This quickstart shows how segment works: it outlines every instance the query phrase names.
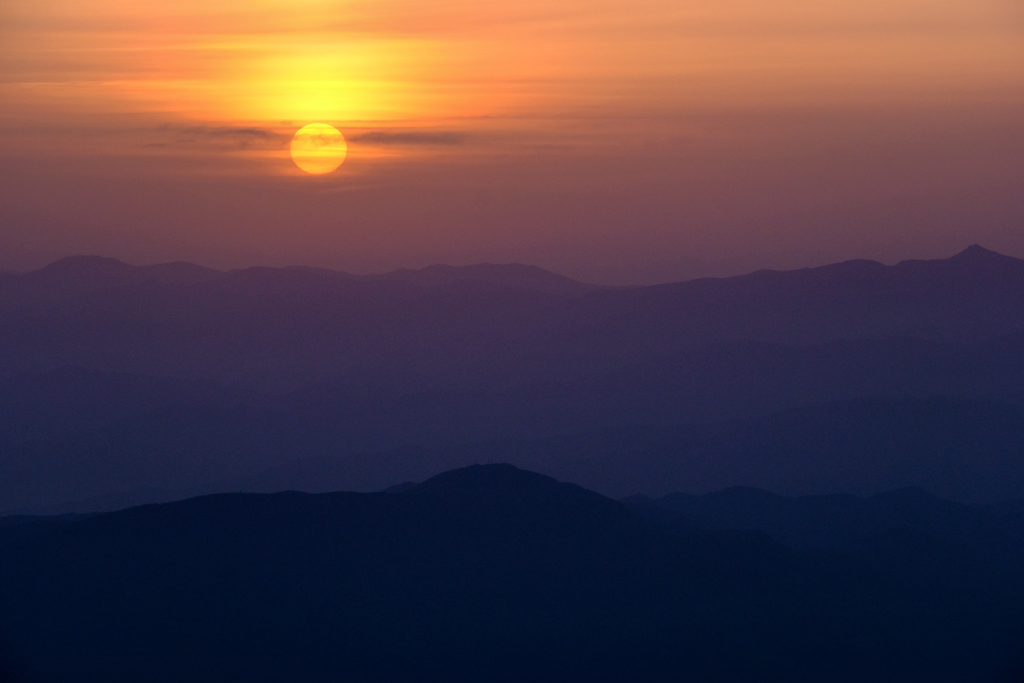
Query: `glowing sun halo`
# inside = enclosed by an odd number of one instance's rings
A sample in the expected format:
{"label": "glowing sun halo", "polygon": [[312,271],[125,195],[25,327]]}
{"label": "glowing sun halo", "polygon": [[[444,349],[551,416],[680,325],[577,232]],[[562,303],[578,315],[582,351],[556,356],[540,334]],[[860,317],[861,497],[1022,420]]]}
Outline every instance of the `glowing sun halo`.
{"label": "glowing sun halo", "polygon": [[312,123],[301,128],[295,133],[290,146],[291,158],[301,170],[311,174],[324,174],[333,171],[344,162],[347,152],[347,144],[341,133],[332,126],[320,123]]}

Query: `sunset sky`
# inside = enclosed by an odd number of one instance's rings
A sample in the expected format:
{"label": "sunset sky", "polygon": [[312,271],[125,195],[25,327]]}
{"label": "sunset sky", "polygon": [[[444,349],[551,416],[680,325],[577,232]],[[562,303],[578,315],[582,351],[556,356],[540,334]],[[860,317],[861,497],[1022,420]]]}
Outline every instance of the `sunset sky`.
{"label": "sunset sky", "polygon": [[[1024,258],[1024,3],[1016,0],[512,0],[507,2],[380,0],[5,0],[0,7],[0,269],[25,270],[76,252],[102,254],[136,263],[187,260],[217,267],[306,264],[366,273],[438,263],[529,262],[591,282],[642,283],[863,258],[946,257],[974,242]],[[309,123],[328,123],[343,132],[349,146],[346,161],[332,173],[307,175],[292,162],[288,146],[295,131]]]}

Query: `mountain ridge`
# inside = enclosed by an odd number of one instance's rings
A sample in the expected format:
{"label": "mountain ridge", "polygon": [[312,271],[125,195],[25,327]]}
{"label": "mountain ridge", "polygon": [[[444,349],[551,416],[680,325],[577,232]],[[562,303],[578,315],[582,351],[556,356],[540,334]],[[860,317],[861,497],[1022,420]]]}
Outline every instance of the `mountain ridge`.
{"label": "mountain ridge", "polygon": [[736,275],[705,277],[647,285],[612,286],[586,283],[534,265],[515,262],[501,264],[486,262],[457,266],[440,263],[417,268],[401,268],[377,274],[356,275],[340,270],[295,264],[281,267],[251,266],[247,268],[219,269],[184,261],[159,262],[154,264],[134,265],[116,258],[92,254],[68,255],[33,270],[20,272],[0,270],[0,275],[20,277],[42,273],[58,273],[81,275],[141,271],[147,273],[158,273],[178,268],[219,275],[254,268],[272,270],[284,270],[295,269],[334,274],[348,278],[373,280],[400,279],[421,280],[425,282],[447,281],[454,278],[477,279],[524,279],[528,276],[553,277],[590,288],[627,289],[662,287],[710,280],[714,281],[748,277],[769,273],[776,274],[819,271],[823,269],[848,270],[858,268],[874,270],[908,268],[923,264],[951,263],[1024,264],[1024,260],[994,251],[975,243],[949,257],[934,259],[905,259],[890,266],[871,259],[853,259],[815,266],[784,270],[766,268]]}
{"label": "mountain ridge", "polygon": [[793,271],[765,271],[732,278],[706,279],[648,287],[596,288],[527,265],[435,267],[370,278],[306,268],[251,268],[220,273],[176,265],[137,268],[103,259],[69,259],[47,268],[102,272],[88,287],[78,275],[49,284],[38,282],[48,270],[0,278],[0,375],[74,365],[89,369],[169,376],[276,391],[313,385],[332,376],[356,376],[381,372],[432,377],[444,382],[499,386],[536,379],[579,377],[722,344],[753,343],[816,345],[851,339],[913,338],[968,343],[1024,332],[1024,261],[995,255],[978,247],[951,259],[870,266],[857,262]]}
{"label": "mountain ridge", "polygon": [[[623,503],[506,464],[454,470],[397,493],[221,494],[79,518],[0,525],[0,668],[40,683],[74,680],[135,681],[331,681],[342,671],[353,680],[402,681],[421,679],[458,681],[613,680],[677,681],[681,671],[698,680],[720,683],[739,680],[949,683],[1009,683],[1020,668],[1018,645],[1024,633],[1019,611],[1024,599],[1018,579],[936,540],[912,535],[890,536],[867,548],[835,552],[790,549],[761,531],[684,529],[650,522]],[[908,564],[944,562],[937,575],[921,575]]]}
{"label": "mountain ridge", "polygon": [[192,284],[249,273],[302,273],[351,282],[402,282],[424,287],[449,285],[459,281],[482,281],[501,286],[517,287],[573,296],[604,288],[603,286],[584,283],[536,266],[517,263],[501,264],[484,263],[461,266],[437,264],[417,269],[403,268],[380,274],[354,275],[344,271],[300,265],[279,267],[259,266],[221,270],[182,261],[137,266],[114,258],[95,255],[74,255],[61,258],[36,270],[20,273],[0,272],[9,282],[26,281],[59,283],[62,279],[81,286],[96,287],[138,284],[150,280],[165,284]]}
{"label": "mountain ridge", "polygon": [[276,413],[243,412],[229,406],[214,409],[182,408],[56,439],[9,444],[0,448],[0,512],[82,512],[114,509],[139,502],[170,500],[211,491],[346,490],[372,491],[473,463],[506,462],[616,497],[638,493],[661,495],[673,490],[695,494],[740,484],[793,496],[841,492],[865,494],[916,485],[950,500],[987,504],[1024,497],[1024,406],[976,399],[872,399],[844,401],[792,409],[767,416],[683,425],[613,425],[572,433],[472,441],[455,439],[444,445],[426,446],[409,439],[405,445],[384,449],[345,449],[345,441],[329,423],[345,410],[325,410],[325,424]]}
{"label": "mountain ridge", "polygon": [[[237,481],[296,462],[344,454],[353,485],[385,486],[423,475],[427,460],[443,467],[473,462],[445,460],[445,451],[466,458],[481,444],[521,443],[524,466],[543,453],[553,453],[552,472],[607,493],[657,492],[655,471],[679,488],[688,480],[702,490],[743,482],[785,492],[870,490],[914,483],[958,499],[993,499],[1017,496],[1016,431],[1006,426],[1024,384],[1024,262],[973,246],[950,259],[884,265],[861,261],[790,272],[762,272],[736,278],[568,294],[461,278],[473,269],[427,268],[381,281],[307,268],[253,268],[210,275],[175,266],[156,275],[182,281],[137,280],[110,287],[107,274],[150,272],[101,258],[70,259],[51,269],[100,273],[98,289],[84,291],[73,276],[55,291],[68,299],[13,302],[10,277],[0,277],[0,509],[29,509],[102,498],[136,500],[135,491],[190,490],[215,482]],[[629,467],[627,451],[614,454],[587,439],[601,429],[611,429],[647,459],[651,474]],[[712,425],[731,422],[774,448],[759,455]],[[481,266],[486,277],[535,277],[539,271],[525,266]],[[782,454],[795,443],[829,461],[819,466],[797,453],[786,478]],[[879,417],[904,449],[899,455],[870,435]],[[944,425],[929,396],[959,402]],[[875,401],[858,424],[847,400]],[[834,421],[849,443],[844,447],[821,435]],[[735,469],[729,473],[703,454],[715,447]],[[913,425],[913,420],[949,437],[944,445]],[[540,271],[549,289],[576,285]],[[647,428],[665,431],[661,438],[621,435]],[[874,453],[890,453],[906,472],[873,458]],[[388,453],[373,475],[366,454]],[[780,414],[793,409],[812,411],[790,422]],[[993,475],[997,459],[1008,466],[1002,481]],[[418,448],[428,455],[423,462],[402,452]],[[884,400],[908,401],[903,408],[879,407]],[[962,477],[952,476],[954,460],[966,469]],[[802,424],[804,441],[791,432]],[[851,443],[869,450],[856,456]],[[931,444],[930,455],[913,444]]]}

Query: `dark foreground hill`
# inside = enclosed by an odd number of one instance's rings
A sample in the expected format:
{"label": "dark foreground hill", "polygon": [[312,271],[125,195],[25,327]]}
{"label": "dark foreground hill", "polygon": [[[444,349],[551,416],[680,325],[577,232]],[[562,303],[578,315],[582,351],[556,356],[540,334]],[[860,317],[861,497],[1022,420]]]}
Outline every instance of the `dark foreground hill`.
{"label": "dark foreground hill", "polygon": [[[1020,681],[1024,640],[1024,597],[1019,576],[958,554],[956,547],[928,537],[886,541],[889,554],[794,549],[756,532],[704,531],[635,514],[629,507],[591,492],[502,464],[450,472],[394,493],[224,494],[82,518],[27,520],[0,526],[0,635],[8,677],[28,681],[462,681],[593,680],[995,682]],[[930,576],[904,561],[908,553],[962,565],[965,571]]]}

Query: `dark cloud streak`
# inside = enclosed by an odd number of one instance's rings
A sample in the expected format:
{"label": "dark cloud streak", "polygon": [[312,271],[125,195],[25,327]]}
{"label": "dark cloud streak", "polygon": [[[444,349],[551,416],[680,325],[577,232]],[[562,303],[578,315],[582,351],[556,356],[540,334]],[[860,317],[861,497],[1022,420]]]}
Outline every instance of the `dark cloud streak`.
{"label": "dark cloud streak", "polygon": [[243,148],[277,146],[286,143],[291,136],[272,129],[255,127],[205,126],[197,126],[181,127],[168,125],[159,127],[160,131],[174,134],[177,144],[201,144],[215,142],[222,144],[227,144]]}
{"label": "dark cloud streak", "polygon": [[460,132],[404,131],[400,132],[380,131],[370,131],[347,136],[349,141],[357,144],[380,145],[459,145],[464,144],[466,136]]}

